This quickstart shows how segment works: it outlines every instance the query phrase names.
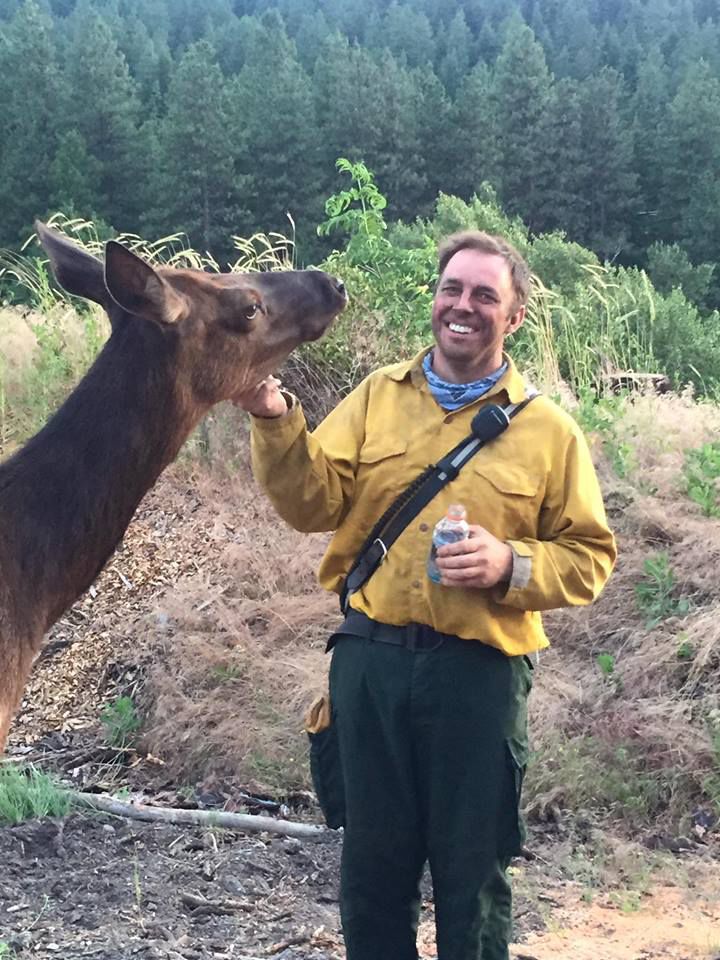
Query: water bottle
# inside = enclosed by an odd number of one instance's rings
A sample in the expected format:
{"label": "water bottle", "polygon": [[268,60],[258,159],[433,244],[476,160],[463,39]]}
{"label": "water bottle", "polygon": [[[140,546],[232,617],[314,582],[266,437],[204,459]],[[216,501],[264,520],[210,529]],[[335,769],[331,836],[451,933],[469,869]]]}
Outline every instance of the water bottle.
{"label": "water bottle", "polygon": [[446,544],[457,542],[467,538],[469,534],[469,526],[466,519],[466,508],[459,503],[449,506],[445,517],[438,521],[433,531],[431,547],[427,563],[427,572],[429,579],[438,584],[441,580],[441,574],[437,566],[436,557],[438,548]]}

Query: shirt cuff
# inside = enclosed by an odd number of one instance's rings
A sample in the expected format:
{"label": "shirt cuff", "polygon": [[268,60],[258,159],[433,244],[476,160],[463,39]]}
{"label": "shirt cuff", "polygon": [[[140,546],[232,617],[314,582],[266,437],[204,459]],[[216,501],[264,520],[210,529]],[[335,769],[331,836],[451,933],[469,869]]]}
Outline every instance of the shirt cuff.
{"label": "shirt cuff", "polygon": [[527,588],[530,582],[532,574],[532,557],[520,554],[512,542],[508,542],[512,552],[512,571],[509,583],[509,589],[514,590],[521,590]]}

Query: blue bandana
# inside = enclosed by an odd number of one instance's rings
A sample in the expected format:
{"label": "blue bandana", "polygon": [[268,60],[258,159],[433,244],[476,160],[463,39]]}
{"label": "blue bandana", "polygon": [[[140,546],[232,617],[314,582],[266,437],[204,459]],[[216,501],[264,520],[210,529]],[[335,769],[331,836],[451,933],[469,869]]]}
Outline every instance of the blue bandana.
{"label": "blue bandana", "polygon": [[447,410],[455,410],[472,402],[487,393],[499,380],[504,374],[509,366],[506,361],[501,367],[488,376],[479,380],[467,383],[454,383],[443,380],[434,373],[431,366],[432,362],[432,350],[425,355],[423,362],[423,368],[431,393],[440,406]]}

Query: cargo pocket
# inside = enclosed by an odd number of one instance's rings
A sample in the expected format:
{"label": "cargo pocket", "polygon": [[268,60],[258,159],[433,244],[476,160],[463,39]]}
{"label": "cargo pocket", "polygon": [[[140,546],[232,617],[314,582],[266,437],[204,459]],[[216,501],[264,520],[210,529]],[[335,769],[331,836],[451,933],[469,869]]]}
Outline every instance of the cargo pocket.
{"label": "cargo pocket", "polygon": [[309,738],[310,750],[310,771],[316,795],[328,827],[335,829],[345,825],[345,795],[336,725],[328,696],[324,695],[315,700],[309,709],[305,721],[305,728]]}
{"label": "cargo pocket", "polygon": [[520,855],[527,838],[525,822],[520,809],[523,783],[528,760],[529,751],[526,743],[514,737],[510,737],[505,740],[506,770],[508,789],[505,807],[504,826],[500,840],[500,856],[513,857]]}

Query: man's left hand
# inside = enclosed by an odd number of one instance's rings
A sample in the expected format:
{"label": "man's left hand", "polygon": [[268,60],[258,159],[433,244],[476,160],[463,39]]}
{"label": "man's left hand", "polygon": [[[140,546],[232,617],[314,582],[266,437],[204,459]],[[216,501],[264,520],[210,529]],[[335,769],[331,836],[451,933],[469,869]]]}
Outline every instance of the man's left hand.
{"label": "man's left hand", "polygon": [[438,549],[436,560],[442,578],[441,583],[446,586],[476,587],[486,589],[510,580],[513,567],[513,555],[511,547],[506,543],[499,540],[479,525],[469,525],[469,538],[455,543],[444,545]]}

